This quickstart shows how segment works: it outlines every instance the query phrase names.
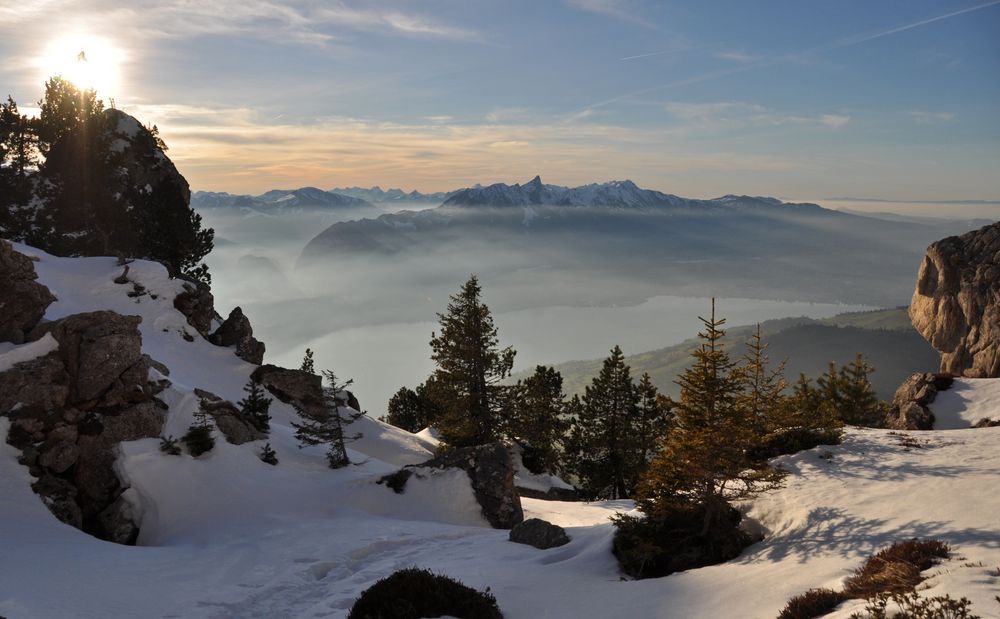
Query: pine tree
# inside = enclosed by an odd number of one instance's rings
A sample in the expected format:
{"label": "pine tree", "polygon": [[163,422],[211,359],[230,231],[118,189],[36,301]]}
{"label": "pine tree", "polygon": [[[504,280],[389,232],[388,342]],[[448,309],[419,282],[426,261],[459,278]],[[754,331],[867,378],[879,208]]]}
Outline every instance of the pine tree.
{"label": "pine tree", "polygon": [[189,428],[187,432],[181,439],[187,447],[192,456],[197,457],[209,451],[214,448],[215,442],[212,431],[212,426],[207,413],[200,406],[194,414],[194,421]]}
{"label": "pine tree", "polygon": [[559,470],[560,450],[559,446],[568,424],[563,417],[566,406],[562,375],[555,368],[539,365],[532,376],[518,382],[511,391],[510,396],[512,414],[508,434],[522,446],[522,461],[526,468],[535,473],[554,473]]}
{"label": "pine tree", "polygon": [[101,116],[104,109],[103,101],[98,99],[94,90],[80,90],[68,80],[55,76],[46,81],[44,96],[38,103],[40,110],[35,129],[42,155],[47,155],[51,147],[59,138],[83,126],[90,125],[94,129],[98,128],[92,124]]}
{"label": "pine tree", "polygon": [[307,372],[311,374],[315,374],[314,357],[314,353],[310,348],[306,348],[305,352],[300,368],[301,371]]}
{"label": "pine tree", "polygon": [[785,391],[789,385],[784,377],[785,361],[780,362],[774,369],[769,369],[769,358],[766,353],[767,345],[762,339],[760,326],[758,322],[756,329],[747,343],[739,373],[743,381],[742,392],[738,399],[738,405],[743,408],[742,413],[747,416],[751,428],[759,439],[766,434],[775,430],[782,425],[781,415],[785,408]]}
{"label": "pine tree", "polygon": [[842,367],[838,375],[840,400],[839,405],[840,416],[844,423],[862,426],[878,427],[884,424],[886,409],[886,405],[879,400],[869,378],[874,369],[859,352],[851,363]]}
{"label": "pine tree", "polygon": [[320,409],[294,407],[303,423],[291,422],[301,446],[318,445],[328,445],[327,459],[330,468],[340,468],[351,464],[346,449],[346,443],[362,438],[360,433],[349,435],[345,434],[345,428],[365,414],[351,411],[347,404],[346,388],[352,384],[352,380],[341,383],[333,372],[325,370],[323,375],[327,383],[323,388],[325,406]]}
{"label": "pine tree", "polygon": [[260,460],[264,462],[273,466],[278,464],[278,460],[275,452],[270,443],[265,443],[259,456]]}
{"label": "pine tree", "polygon": [[264,432],[268,432],[270,419],[269,408],[272,402],[271,398],[266,397],[265,392],[260,383],[251,378],[245,386],[244,390],[248,395],[238,403],[243,416],[258,430]]}
{"label": "pine tree", "polygon": [[454,448],[489,443],[501,437],[501,408],[506,387],[498,383],[511,374],[515,352],[511,347],[499,349],[497,331],[488,307],[481,302],[481,288],[474,274],[450,300],[446,314],[438,314],[440,331],[431,335],[432,360],[438,365],[432,376],[435,386],[435,399],[443,408],[438,426],[446,443]]}
{"label": "pine tree", "polygon": [[640,509],[652,518],[665,517],[674,509],[691,510],[700,515],[701,523],[697,535],[704,537],[735,535],[730,502],[776,486],[780,476],[764,464],[752,461],[747,452],[756,440],[747,411],[740,404],[745,380],[744,373],[731,359],[721,342],[725,319],[716,319],[713,299],[711,318],[702,320],[705,329],[699,334],[702,344],[693,354],[695,363],[680,375],[677,382],[681,389],[680,401],[676,403],[674,423],[641,483],[638,492]]}
{"label": "pine tree", "polygon": [[390,399],[387,408],[387,414],[379,420],[414,433],[418,432],[434,424],[440,415],[440,406],[426,394],[426,386],[422,384],[414,390],[402,386]]}
{"label": "pine tree", "polygon": [[569,441],[570,461],[574,463],[573,472],[581,489],[586,496],[612,499],[627,498],[634,489],[629,485],[637,476],[636,444],[640,441],[638,429],[639,420],[638,407],[639,395],[632,382],[629,366],[624,362],[624,356],[619,346],[615,346],[605,361],[599,374],[586,389],[573,423]]}
{"label": "pine tree", "polygon": [[637,414],[636,440],[634,442],[634,452],[633,477],[628,484],[632,489],[636,487],[642,474],[644,473],[656,452],[670,424],[673,404],[669,398],[661,395],[653,384],[649,374],[644,372],[636,388],[637,402],[636,410]]}

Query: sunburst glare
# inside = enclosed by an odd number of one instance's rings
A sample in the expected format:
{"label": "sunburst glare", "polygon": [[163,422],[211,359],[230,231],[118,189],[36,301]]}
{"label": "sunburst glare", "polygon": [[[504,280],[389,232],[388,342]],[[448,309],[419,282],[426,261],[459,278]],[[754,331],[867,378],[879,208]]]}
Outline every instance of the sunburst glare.
{"label": "sunburst glare", "polygon": [[108,38],[86,34],[77,34],[52,40],[46,47],[39,59],[39,64],[45,78],[58,75],[68,80],[80,89],[95,89],[100,97],[112,97],[118,94],[121,83],[121,66],[125,53]]}

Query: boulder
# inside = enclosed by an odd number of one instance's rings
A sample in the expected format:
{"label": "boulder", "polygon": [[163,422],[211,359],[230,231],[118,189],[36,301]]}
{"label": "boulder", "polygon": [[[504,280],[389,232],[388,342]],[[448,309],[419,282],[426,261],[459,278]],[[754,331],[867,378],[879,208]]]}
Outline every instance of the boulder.
{"label": "boulder", "polygon": [[932,430],[935,418],[929,407],[936,397],[939,391],[948,389],[953,381],[952,377],[946,374],[924,373],[911,374],[896,391],[887,416],[887,421],[890,428],[902,430]]}
{"label": "boulder", "polygon": [[480,504],[483,515],[494,528],[509,529],[523,520],[521,503],[514,484],[514,463],[508,448],[499,442],[485,445],[455,449],[421,464],[408,466],[379,480],[397,493],[402,493],[413,469],[428,468],[458,468],[464,470],[470,479],[476,500]]}
{"label": "boulder", "polygon": [[214,307],[214,298],[208,286],[200,282],[187,281],[183,282],[183,291],[175,297],[173,303],[175,308],[183,314],[187,319],[188,324],[195,328],[202,336],[208,336],[212,326],[212,322],[216,315]]}
{"label": "boulder", "polygon": [[18,364],[7,371],[0,374],[0,415],[10,414],[16,407],[19,416],[44,411],[52,411],[61,409],[66,405],[70,390],[70,376],[56,351],[47,355]]}
{"label": "boulder", "polygon": [[125,504],[118,501],[124,489],[115,469],[119,442],[161,436],[167,406],[153,397],[154,390],[149,383],[150,358],[141,352],[140,318],[106,311],[78,314],[37,326],[28,337],[33,338],[49,334],[59,342],[59,348],[44,356],[17,365],[0,375],[0,414],[11,418],[7,442],[23,451],[19,459],[37,480],[32,486],[57,519],[107,540],[133,542],[138,528]]}
{"label": "boulder", "polygon": [[57,519],[75,528],[82,529],[83,525],[83,514],[76,500],[77,491],[73,484],[61,478],[53,476],[43,476],[32,484],[32,488],[41,498],[44,504]]}
{"label": "boulder", "polygon": [[579,493],[575,490],[570,488],[554,487],[549,487],[546,491],[518,486],[517,485],[516,489],[520,497],[554,501],[563,501],[572,502],[581,500]]}
{"label": "boulder", "polygon": [[98,515],[98,521],[104,533],[103,538],[116,543],[131,545],[135,543],[139,533],[139,528],[135,522],[137,515],[134,511],[131,503],[123,493],[110,505]]}
{"label": "boulder", "polygon": [[0,239],[0,342],[8,341],[18,344],[25,342],[25,337],[41,320],[49,304],[56,300],[47,287],[36,282],[37,277],[32,260],[28,257],[14,250],[8,242]]}
{"label": "boulder", "polygon": [[260,431],[245,419],[239,408],[231,402],[205,390],[195,389],[195,394],[200,398],[202,409],[212,417],[216,426],[229,443],[237,445],[267,438],[266,433]]}
{"label": "boulder", "polygon": [[1000,221],[961,236],[949,237],[934,243],[929,247],[920,269],[909,312],[913,325],[941,354],[940,372],[975,378],[1000,377]]}
{"label": "boulder", "polygon": [[86,518],[95,517],[118,498],[123,489],[115,469],[119,442],[146,438],[158,438],[161,434],[167,412],[156,401],[146,401],[123,410],[109,410],[88,413],[78,425],[80,455],[74,468],[73,480],[79,492],[77,499]]}
{"label": "boulder", "polygon": [[509,534],[509,540],[516,543],[526,544],[539,549],[546,549],[561,546],[569,543],[570,539],[562,527],[537,518],[531,518],[514,525]]}
{"label": "boulder", "polygon": [[323,393],[322,380],[320,376],[302,370],[282,368],[268,363],[256,369],[250,376],[281,401],[307,410],[319,412],[327,410]]}
{"label": "boulder", "polygon": [[249,320],[243,313],[240,307],[236,307],[214,333],[209,336],[209,341],[216,345],[226,347],[235,346],[237,356],[244,360],[258,365],[262,363],[265,350],[265,345],[253,337],[253,331]]}
{"label": "boulder", "polygon": [[58,354],[69,375],[70,391],[68,401],[72,403],[86,402],[100,398],[105,406],[126,404],[141,398],[142,388],[148,381],[148,362],[141,352],[141,335],[137,327],[142,319],[138,316],[124,316],[107,310],[72,315],[62,319],[44,324],[32,333],[33,338],[49,333],[59,342]]}

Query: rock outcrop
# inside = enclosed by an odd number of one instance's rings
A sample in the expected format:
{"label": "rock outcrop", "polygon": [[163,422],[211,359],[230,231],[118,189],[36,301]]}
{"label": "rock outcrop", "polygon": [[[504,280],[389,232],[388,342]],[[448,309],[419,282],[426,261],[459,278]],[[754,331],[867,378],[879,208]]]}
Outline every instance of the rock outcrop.
{"label": "rock outcrop", "polygon": [[935,418],[929,407],[939,392],[948,389],[953,381],[952,375],[929,373],[917,373],[912,375],[897,389],[887,416],[888,425],[892,428],[902,430],[932,430]]}
{"label": "rock outcrop", "polygon": [[258,368],[252,373],[251,378],[262,385],[271,393],[281,401],[311,411],[322,411],[326,410],[322,385],[322,380],[320,376],[302,370],[282,368],[278,366],[267,364]]}
{"label": "rock outcrop", "polygon": [[58,343],[58,349],[0,373],[0,414],[12,420],[7,441],[21,450],[20,461],[37,480],[32,487],[58,519],[105,539],[121,543],[133,543],[138,533],[131,507],[114,467],[119,442],[160,436],[167,407],[153,397],[157,387],[148,383],[149,358],[141,353],[141,336],[138,326],[142,318],[101,311],[78,314],[40,325],[30,335],[31,339],[51,335]]}
{"label": "rock outcrop", "polygon": [[236,405],[210,392],[197,388],[193,391],[201,400],[201,408],[211,416],[216,426],[229,443],[237,445],[267,438],[267,434],[259,430],[248,420],[244,416]]}
{"label": "rock outcrop", "polygon": [[563,528],[541,519],[531,518],[515,525],[510,531],[509,541],[529,545],[539,549],[547,549],[561,546],[569,543],[570,539]]}
{"label": "rock outcrop", "polygon": [[249,320],[243,313],[240,307],[236,307],[216,331],[208,337],[209,341],[218,346],[235,346],[237,356],[244,360],[258,365],[262,364],[266,345],[253,337],[253,330]]}
{"label": "rock outcrop", "polygon": [[27,256],[13,250],[12,246],[0,238],[0,282],[4,282],[0,289],[0,342],[7,341],[17,344],[23,343],[27,334],[42,318],[48,305],[56,300],[47,287],[38,283],[32,260]]}
{"label": "rock outcrop", "polygon": [[914,326],[941,354],[941,372],[975,378],[1000,377],[1000,222],[960,236],[949,237],[934,243],[929,247],[919,272],[916,288],[912,298],[909,313]]}
{"label": "rock outcrop", "polygon": [[184,290],[176,296],[173,303],[175,308],[183,314],[187,319],[188,324],[195,328],[200,334],[207,337],[211,330],[213,320],[217,315],[214,308],[214,298],[208,286],[198,282],[185,282],[183,286]]}
{"label": "rock outcrop", "polygon": [[520,497],[554,501],[563,501],[572,502],[581,500],[579,493],[575,489],[552,486],[543,491],[542,490],[520,486],[517,486],[516,489]]}
{"label": "rock outcrop", "polygon": [[407,479],[421,469],[426,468],[440,469],[455,468],[464,470],[470,479],[476,499],[482,509],[482,514],[494,528],[509,529],[524,520],[520,499],[514,485],[514,463],[511,454],[506,446],[499,442],[485,445],[455,449],[421,464],[408,466],[379,480],[398,493],[404,493]]}

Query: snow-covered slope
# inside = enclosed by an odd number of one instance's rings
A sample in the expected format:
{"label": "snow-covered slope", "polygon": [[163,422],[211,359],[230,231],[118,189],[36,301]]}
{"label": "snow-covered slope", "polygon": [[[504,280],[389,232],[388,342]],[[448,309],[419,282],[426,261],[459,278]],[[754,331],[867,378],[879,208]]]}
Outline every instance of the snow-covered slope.
{"label": "snow-covered slope", "polygon": [[[981,617],[1000,617],[1000,606],[993,599],[1000,587],[1000,491],[1000,428],[901,433],[850,429],[842,446],[814,449],[779,460],[790,473],[785,487],[745,505],[750,520],[768,536],[731,563],[639,582],[622,581],[610,549],[613,530],[606,518],[617,511],[632,509],[630,502],[565,503],[524,499],[526,517],[541,517],[566,527],[572,542],[546,552],[507,541],[507,532],[489,528],[481,516],[464,473],[447,472],[411,481],[406,493],[398,496],[374,480],[402,464],[423,460],[433,447],[434,436],[413,434],[367,419],[358,423],[366,438],[350,446],[355,466],[335,471],[326,468],[321,448],[298,449],[290,425],[294,411],[275,400],[270,440],[281,462],[273,468],[257,459],[260,442],[234,446],[220,440],[213,451],[200,458],[162,455],[154,438],[124,443],[118,465],[143,516],[139,548],[101,542],[56,520],[31,490],[27,469],[17,463],[17,451],[6,444],[7,420],[0,421],[0,615],[15,619],[139,617],[231,618],[268,617],[344,617],[359,592],[398,568],[416,565],[456,577],[476,588],[490,587],[508,619],[604,617],[667,618],[774,617],[788,598],[812,587],[835,586],[879,546],[910,537],[933,537],[954,545],[956,558],[932,570],[926,593],[969,597]],[[20,246],[16,249],[37,256],[39,279],[60,299],[49,307],[48,319],[97,308],[141,315],[144,351],[168,366],[173,386],[160,395],[170,407],[166,432],[177,434],[187,427],[196,402],[191,390],[198,386],[235,401],[254,366],[197,337],[190,343],[181,334],[190,329],[171,303],[178,286],[157,263],[134,262],[130,274],[156,296],[126,297],[127,288],[110,282],[121,270],[111,258],[63,259]],[[999,380],[968,380],[957,394],[984,416],[996,416]],[[6,346],[0,353],[11,360],[41,354],[40,350]],[[853,605],[846,605],[834,617],[847,618]]]}

